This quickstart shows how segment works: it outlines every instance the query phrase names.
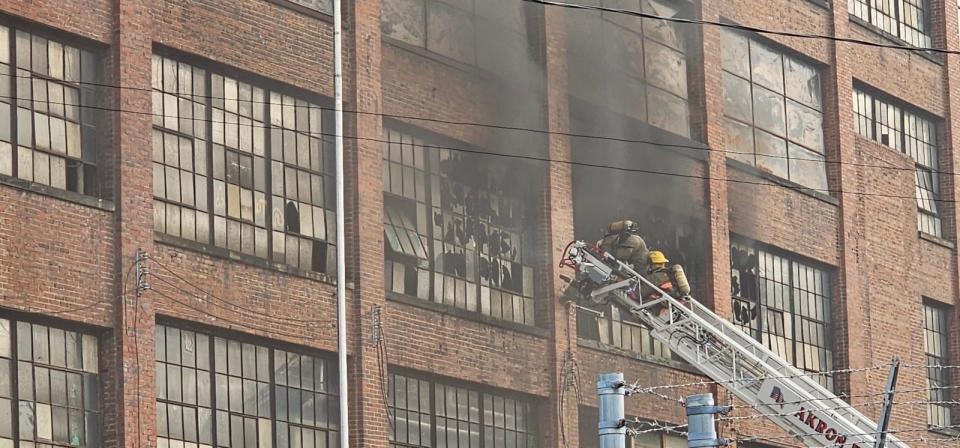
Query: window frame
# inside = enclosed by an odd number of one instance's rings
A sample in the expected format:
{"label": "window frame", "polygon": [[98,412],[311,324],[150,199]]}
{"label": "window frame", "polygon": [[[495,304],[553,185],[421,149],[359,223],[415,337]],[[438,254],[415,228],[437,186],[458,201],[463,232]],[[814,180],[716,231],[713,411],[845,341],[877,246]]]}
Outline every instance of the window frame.
{"label": "window frame", "polygon": [[[584,92],[571,89],[568,93],[570,97],[629,120],[639,122],[668,134],[697,141],[695,118],[692,107],[697,95],[695,80],[697,75],[695,60],[696,52],[696,39],[681,30],[677,33],[681,41],[678,48],[647,28],[655,20],[636,18],[626,19],[620,14],[603,11],[580,11],[577,15],[584,15],[579,20],[595,20],[597,29],[603,33],[603,38],[612,41],[617,39],[610,34],[617,32],[629,34],[636,48],[640,48],[639,56],[639,76],[623,72],[619,78],[609,80],[610,86]],[[674,76],[683,76],[684,84],[680,87],[686,92],[682,95],[656,82],[651,74],[659,66],[650,62],[660,61],[652,57],[655,53],[647,50],[650,44],[662,47],[669,52],[679,54],[685,68]],[[664,97],[683,105],[682,123],[672,127],[672,122],[681,120],[663,116],[651,118],[651,111],[657,111],[651,104],[664,103],[662,98],[658,100],[656,96]],[[695,6],[688,0],[655,0],[655,2],[676,10],[674,17],[691,18],[695,15]],[[624,98],[623,86],[642,86],[642,94],[632,92],[629,96],[643,99],[642,107],[636,107],[635,101],[622,104],[614,103],[614,98]],[[603,64],[620,62],[624,59],[608,50],[589,61]],[[577,35],[581,29],[575,28],[595,24],[570,22],[566,26],[566,33],[571,36]],[[565,75],[570,85],[577,85],[580,73],[569,69]],[[583,53],[568,42],[566,50],[571,59]],[[624,20],[633,20],[637,23],[635,28],[624,25]],[[604,0],[622,8],[622,2]],[[638,0],[635,10],[640,11],[644,8]],[[600,0],[593,1],[599,4]]]}
{"label": "window frame", "polygon": [[[186,65],[203,73],[203,93],[200,98],[204,108],[204,117],[193,117],[205,126],[201,137],[182,133],[164,126],[152,124],[153,132],[182,135],[194,140],[194,152],[202,151],[206,165],[203,173],[194,170],[192,174],[206,178],[206,208],[196,212],[205,214],[207,235],[203,240],[184,237],[182,231],[176,235],[167,231],[169,223],[165,220],[161,231],[154,225],[155,233],[174,243],[248,262],[255,265],[268,267],[330,282],[334,281],[336,266],[330,263],[335,252],[336,236],[328,230],[326,239],[305,236],[301,233],[293,233],[275,227],[271,205],[275,197],[288,198],[284,191],[275,191],[271,167],[273,162],[279,162],[284,166],[295,166],[290,162],[275,158],[271,130],[276,129],[282,134],[287,127],[271,124],[271,96],[288,97],[318,109],[322,122],[320,133],[320,156],[324,161],[319,175],[323,190],[324,205],[321,209],[335,218],[335,210],[327,205],[333,193],[327,187],[336,181],[327,158],[332,159],[332,141],[325,132],[332,120],[333,100],[323,95],[174,49],[155,45],[151,57]],[[264,155],[257,155],[252,148],[248,154],[253,160],[261,156],[265,160],[264,181],[265,210],[266,256],[256,254],[256,242],[252,243],[253,251],[244,251],[243,236],[238,250],[230,247],[226,227],[223,245],[217,244],[217,217],[224,218],[224,223],[234,219],[227,216],[225,203],[223,217],[215,212],[214,146],[221,146],[225,154],[238,149],[227,146],[225,139],[222,143],[214,142],[213,117],[216,109],[224,111],[223,105],[217,106],[212,94],[215,76],[245,84],[264,92],[262,103],[251,98],[255,107],[262,107]],[[274,247],[277,232],[286,240],[287,235],[326,246],[326,256],[321,265],[326,268],[322,271],[303,267],[299,257],[296,264],[277,258]],[[154,195],[152,203],[171,201]],[[309,167],[301,167],[300,170],[315,174]],[[151,88],[151,92],[164,94],[168,92]],[[261,126],[254,122],[250,126],[251,131]],[[331,222],[325,222],[326,227],[335,231]],[[199,139],[204,146],[198,149],[195,144]],[[197,97],[196,92],[185,97]],[[199,219],[193,224],[199,229]],[[255,190],[256,179],[250,190]],[[224,173],[224,185],[228,184]]]}
{"label": "window frame", "polygon": [[[848,14],[872,29],[906,44],[918,48],[931,46],[933,36],[932,31],[932,10],[930,0],[848,0]],[[922,16],[921,25],[923,29],[918,29],[903,21],[904,13],[903,8],[907,4],[914,7]],[[881,8],[877,3],[883,1],[891,1],[892,10],[888,13],[878,12]]]}
{"label": "window frame", "polygon": [[[270,339],[233,330],[196,323],[157,315],[156,327],[171,328],[180,331],[187,331],[205,335],[208,339],[208,373],[210,377],[210,408],[212,412],[211,427],[212,447],[218,446],[218,412],[225,412],[229,419],[231,415],[252,416],[241,411],[235,412],[229,408],[221,409],[218,402],[217,376],[237,376],[229,373],[229,363],[226,371],[222,373],[217,370],[216,340],[221,339],[225,341],[224,347],[228,348],[231,342],[237,343],[242,347],[246,344],[254,346],[254,352],[259,346],[266,349],[268,362],[267,366],[268,374],[267,388],[270,394],[269,401],[270,440],[271,446],[277,446],[278,433],[277,429],[278,423],[292,424],[289,419],[279,420],[276,395],[278,387],[291,388],[289,382],[282,384],[277,382],[277,370],[275,366],[276,352],[281,351],[285,353],[309,357],[325,361],[329,367],[326,377],[329,381],[327,391],[329,410],[334,413],[328,414],[329,427],[318,429],[327,432],[328,440],[339,440],[339,420],[336,414],[338,393],[335,356],[313,347],[299,345],[283,341]],[[163,362],[155,358],[154,364],[167,363],[166,357]],[[160,438],[159,427],[154,441]],[[158,396],[153,402],[160,404],[161,400]],[[229,353],[224,353],[224,359],[228,359]],[[184,405],[180,402],[172,404]],[[296,426],[306,426],[301,423]],[[233,441],[227,440],[228,445]],[[171,401],[164,399],[164,403]],[[233,435],[228,433],[228,438]]]}
{"label": "window frame", "polygon": [[[937,365],[950,365],[953,354],[951,347],[951,306],[924,297],[922,301],[925,363],[928,367],[926,379],[928,390],[928,399],[931,403],[927,404],[927,426],[934,430],[951,425],[954,419],[951,405],[933,402],[948,402],[952,400],[952,371],[931,367]],[[942,353],[936,354],[930,352],[928,338],[932,336],[940,336],[939,344],[942,349]],[[939,320],[934,323],[941,328],[931,328],[929,318],[935,318]],[[930,382],[935,376],[940,388],[931,387]],[[932,358],[937,358],[936,363],[932,362]]]}
{"label": "window frame", "polygon": [[[855,82],[853,92],[854,132],[858,135],[909,157],[914,165],[915,193],[917,210],[918,232],[938,238],[943,238],[943,192],[939,174],[939,166],[942,153],[940,130],[943,125],[943,119],[861,83]],[[923,134],[922,121],[927,125],[931,141],[922,141],[915,135],[908,135],[908,127]],[[889,130],[896,139],[883,141],[882,134],[883,129]],[[934,154],[920,154],[923,145],[928,146]],[[921,175],[925,181],[928,174],[931,185],[929,189],[922,186],[927,184],[921,181]],[[916,155],[923,155],[923,159],[931,159],[925,163]],[[891,114],[895,123],[890,124]]]}
{"label": "window frame", "polygon": [[[513,429],[515,434],[528,434],[533,440],[533,446],[527,444],[528,448],[535,448],[540,445],[542,434],[538,419],[541,404],[536,397],[517,391],[488,386],[406,368],[390,366],[387,380],[387,389],[386,406],[390,423],[388,427],[388,446],[400,448],[437,447],[437,434],[439,430],[437,424],[440,419],[456,421],[456,417],[440,416],[435,406],[437,399],[436,392],[438,387],[465,390],[467,394],[476,393],[478,400],[478,418],[477,423],[479,447],[487,447],[486,432],[488,428],[495,430],[503,428],[496,426],[495,421],[487,422],[485,405],[487,397],[512,400],[527,407],[526,433]],[[421,416],[425,414],[429,416],[429,426],[430,440],[428,446],[422,443],[418,445],[394,441],[396,430],[396,398],[394,394],[396,376],[401,376],[408,380],[412,379],[420,383],[425,383],[429,386],[428,399],[428,411],[424,412],[422,408],[417,412]]]}
{"label": "window frame", "polygon": [[[84,337],[92,338],[96,345],[94,352],[96,358],[95,373],[84,370],[82,352],[80,369],[73,371],[86,372],[95,375],[96,383],[98,388],[97,393],[90,398],[96,400],[97,409],[93,412],[98,415],[96,440],[93,446],[104,446],[105,405],[103,393],[105,389],[101,360],[102,339],[108,334],[107,330],[84,323],[65,320],[60,318],[8,310],[4,310],[0,315],[0,319],[7,320],[9,325],[10,357],[3,359],[10,363],[10,373],[11,431],[11,439],[16,447],[23,440],[20,434],[19,407],[21,400],[19,390],[19,363],[18,323],[24,323],[32,326],[37,325],[47,328],[49,345],[49,329],[76,333],[80,338],[80,343],[84,345]],[[69,448],[71,444],[62,442],[32,440],[38,444],[43,443],[56,447]],[[39,364],[42,368],[58,369],[66,371],[69,367],[56,367],[49,363]],[[34,389],[32,400],[22,400],[32,402],[36,406],[37,401],[35,380],[32,380]],[[37,364],[31,355],[30,361],[24,361],[32,366]],[[90,435],[85,424],[84,429],[85,440]],[[86,403],[83,402],[82,412],[86,413]],[[84,401],[86,397],[81,393],[80,400]],[[81,384],[82,390],[86,386]]]}
{"label": "window frame", "polygon": [[[534,246],[536,239],[530,223],[522,223],[515,233],[522,238],[513,245],[519,249],[518,273],[511,272],[511,279],[518,274],[521,279],[521,291],[516,291],[503,285],[495,286],[483,274],[480,266],[485,259],[501,261],[499,256],[484,253],[480,243],[473,250],[451,243],[455,249],[464,249],[464,257],[469,259],[465,271],[471,267],[469,261],[473,261],[472,271],[460,276],[445,270],[437,244],[447,244],[436,230],[435,217],[462,216],[497,229],[515,229],[488,220],[477,212],[459,211],[443,208],[442,193],[443,173],[434,159],[442,165],[444,160],[434,151],[448,151],[452,154],[459,152],[450,148],[465,148],[472,152],[482,149],[394,120],[384,120],[384,152],[389,151],[390,145],[414,146],[413,152],[426,151],[419,161],[415,153],[413,164],[391,162],[389,153],[382,155],[384,185],[383,189],[384,204],[383,208],[385,281],[386,295],[408,297],[418,303],[425,302],[440,307],[452,309],[471,315],[526,327],[536,327],[538,318],[537,303],[539,299],[536,266],[527,251]],[[407,208],[410,204],[417,208],[422,206],[424,210],[414,209],[415,228],[423,218],[425,227],[424,233],[416,232],[425,241],[426,259],[418,258],[405,253],[394,253],[389,247],[387,232],[387,210],[393,203]],[[401,170],[413,172],[414,197],[390,191],[393,187],[387,183],[389,164],[397,164]],[[404,282],[403,289],[407,290],[406,280],[397,280],[393,264],[403,264],[405,276],[412,267],[417,270],[417,294],[395,291],[393,287],[397,281]],[[458,280],[465,283],[463,299],[457,286],[453,299],[442,295],[449,287],[448,283],[457,284]],[[527,204],[531,200],[522,194],[515,196],[497,195],[518,204]],[[530,295],[524,293],[527,283],[523,272],[530,270]],[[419,196],[417,176],[423,176],[423,198]],[[510,295],[509,317],[505,298],[494,298],[496,294]],[[488,308],[484,309],[484,288],[489,291]],[[517,309],[523,313],[523,319],[516,319]],[[391,140],[390,133],[396,133],[398,140]],[[493,307],[496,301],[500,302],[500,308]],[[484,157],[480,155],[466,154],[470,157]],[[406,189],[401,179],[400,189]],[[417,168],[416,163],[422,163],[422,168]]]}
{"label": "window frame", "polygon": [[[7,66],[9,82],[9,98],[0,99],[8,103],[9,113],[11,160],[10,174],[0,173],[0,178],[9,179],[35,186],[32,190],[72,199],[92,198],[96,200],[108,200],[110,189],[105,187],[105,175],[110,168],[100,140],[108,124],[99,110],[100,103],[94,98],[102,94],[100,85],[104,74],[102,68],[107,46],[102,43],[58,29],[50,28],[0,14],[0,26],[7,28],[8,42],[0,42],[0,46],[5,45],[9,55]],[[34,136],[35,126],[31,123],[31,146],[23,147],[29,151],[63,159],[65,168],[64,187],[53,186],[52,182],[45,183],[19,176],[19,123],[18,110],[23,102],[27,103],[26,110],[32,120],[35,113],[68,121],[66,114],[56,115],[50,112],[36,112],[33,105],[37,102],[31,94],[29,99],[22,99],[18,93],[21,82],[25,82],[32,87],[35,79],[50,83],[76,88],[77,92],[77,122],[80,141],[78,156],[69,155],[67,149],[62,153],[37,147]],[[16,42],[18,31],[62,45],[64,62],[67,46],[77,49],[78,81],[69,81],[35,73],[31,67],[19,68]],[[83,187],[76,190],[69,188],[69,166],[71,162],[79,165],[79,177],[75,180]],[[91,59],[93,67],[88,74],[94,79],[85,80],[82,62],[84,52]],[[62,101],[65,109],[69,103],[65,93]],[[22,78],[18,71],[25,71],[28,75]],[[46,104],[57,104],[48,99]],[[65,129],[64,140],[68,138]]]}
{"label": "window frame", "polygon": [[[796,184],[811,191],[831,195],[827,166],[830,162],[827,152],[824,89],[824,65],[792,49],[753,33],[730,30],[723,30],[723,35],[731,35],[745,41],[746,75],[729,70],[725,66],[725,59],[721,64],[721,79],[723,94],[723,119],[728,135],[732,125],[743,127],[750,135],[751,152],[740,152],[728,144],[726,158]],[[813,72],[817,80],[816,107],[805,101],[791,96],[787,62],[792,61]],[[819,138],[820,148],[814,148],[801,141],[804,135],[797,138],[791,137],[791,107],[798,110],[815,112],[820,117]],[[764,50],[776,54],[779,64],[780,92],[755,78],[754,45],[762,46]],[[780,136],[775,130],[758,121],[758,92],[771,95],[782,102],[781,106],[783,130]],[[726,79],[746,84],[747,90],[746,100],[749,104],[749,122],[728,109],[726,102],[727,94]],[[783,155],[765,154],[760,151],[763,144],[759,138],[762,134],[782,143]],[[813,185],[802,182],[802,166],[810,167],[820,165],[816,178],[823,184]],[[763,165],[773,166],[782,165],[783,174]],[[800,158],[793,155],[794,151],[801,152]],[[721,52],[731,50],[722,45]],[[814,155],[803,157],[804,152]],[[799,171],[795,177],[794,170]]]}
{"label": "window frame", "polygon": [[[332,24],[334,11],[329,13],[308,7],[293,0],[265,0],[268,2],[297,12]],[[331,3],[331,12],[334,6]]]}
{"label": "window frame", "polygon": [[[828,372],[832,371],[837,361],[837,349],[833,343],[836,323],[832,316],[833,308],[836,304],[835,300],[835,269],[827,265],[773,246],[738,236],[730,235],[731,281],[735,272],[742,275],[734,261],[734,248],[752,249],[756,260],[751,266],[755,271],[755,298],[739,296],[731,293],[731,303],[736,314],[738,308],[756,306],[756,316],[747,321],[741,321],[735,316],[732,322],[739,329],[779,356],[778,350],[771,346],[772,340],[767,341],[763,339],[775,336],[783,337],[788,346],[788,358],[781,359],[803,372],[807,373],[827,389],[833,389],[834,376]],[[814,355],[821,356],[827,350],[825,359],[829,364],[826,368],[816,372],[799,365],[797,360],[807,358],[807,354],[801,355],[805,345],[813,345],[809,335],[804,336],[806,330],[800,327],[810,321],[822,326],[823,333],[820,339],[830,345],[814,345],[818,350]],[[827,283],[822,283],[823,296],[817,294],[808,286],[804,288],[794,278],[796,269],[817,270]],[[764,277],[761,271],[765,267],[761,260],[761,253],[784,260],[788,276],[787,280],[777,280],[768,274]],[[818,319],[802,312],[804,307],[797,295],[798,290],[812,294],[818,299],[827,300],[827,305],[821,310],[822,316]],[[787,297],[780,297],[784,304],[782,308],[772,307],[762,299],[764,281],[776,283],[775,287],[782,287],[788,291]],[[765,323],[768,310],[781,314],[782,318],[780,322],[789,327],[791,333],[778,335],[767,331]],[[773,296],[776,301],[775,291],[768,291],[767,296]]]}

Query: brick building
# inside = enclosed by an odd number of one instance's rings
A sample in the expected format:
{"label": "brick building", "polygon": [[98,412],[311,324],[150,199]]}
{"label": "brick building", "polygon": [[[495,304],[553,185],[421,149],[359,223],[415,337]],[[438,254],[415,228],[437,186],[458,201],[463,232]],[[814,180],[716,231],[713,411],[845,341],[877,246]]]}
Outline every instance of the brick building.
{"label": "brick building", "polygon": [[[960,384],[958,370],[923,367],[958,364],[955,298],[960,284],[956,246],[960,189],[954,180],[960,126],[951,119],[960,102],[949,90],[960,82],[960,59],[940,53],[775,35],[502,0],[354,0],[345,10],[346,208],[351,443],[360,447],[597,447],[594,380],[600,372],[620,371],[646,387],[704,380],[617,309],[581,310],[560,301],[559,256],[573,238],[596,239],[608,221],[629,216],[639,222],[648,242],[688,268],[699,299],[875,418],[890,357],[904,359],[892,427],[915,446],[943,446],[955,433],[951,384]],[[0,0],[0,412],[0,446],[337,447],[332,31],[330,0]],[[943,0],[581,0],[669,17],[689,18],[910,47],[960,48],[958,5]],[[714,386],[685,386],[628,399],[628,413],[646,422],[684,424],[684,411],[673,398],[704,391],[728,397]],[[791,446],[791,439],[748,409],[738,409],[719,429],[742,446]],[[643,447],[685,447],[676,433],[651,431],[636,440]],[[150,289],[137,294],[136,259],[145,251]]]}

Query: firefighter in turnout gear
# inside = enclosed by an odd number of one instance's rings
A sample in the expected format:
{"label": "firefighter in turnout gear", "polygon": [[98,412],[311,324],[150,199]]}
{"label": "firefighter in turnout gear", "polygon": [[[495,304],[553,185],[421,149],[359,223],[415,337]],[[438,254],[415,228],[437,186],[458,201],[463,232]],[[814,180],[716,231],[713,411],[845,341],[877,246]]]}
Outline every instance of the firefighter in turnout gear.
{"label": "firefighter in turnout gear", "polygon": [[639,235],[639,226],[631,220],[619,220],[608,225],[607,234],[596,244],[603,250],[619,260],[630,265],[638,272],[642,273],[647,270],[649,253],[646,243]]}
{"label": "firefighter in turnout gear", "polygon": [[[669,261],[661,251],[655,250],[649,252],[649,263],[648,268],[645,274],[646,279],[663,291],[685,303],[690,300],[690,285],[682,268],[679,264],[668,267]],[[660,293],[645,285],[641,286],[641,298],[649,300],[654,300],[660,298]],[[662,313],[666,309],[664,308],[655,312],[658,314]]]}

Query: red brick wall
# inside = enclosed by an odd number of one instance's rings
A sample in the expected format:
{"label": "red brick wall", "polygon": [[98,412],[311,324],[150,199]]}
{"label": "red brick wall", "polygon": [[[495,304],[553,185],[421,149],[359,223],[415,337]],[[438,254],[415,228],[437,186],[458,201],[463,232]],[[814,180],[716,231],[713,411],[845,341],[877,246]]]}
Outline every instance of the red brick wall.
{"label": "red brick wall", "polygon": [[[566,241],[572,238],[574,212],[592,206],[575,203],[570,140],[561,133],[570,130],[563,47],[566,11],[550,9],[546,21],[546,91],[521,96],[472,69],[383,40],[379,32],[380,1],[351,2],[346,23],[346,109],[370,113],[347,115],[347,147],[347,230],[352,418],[359,424],[352,433],[355,446],[386,447],[389,432],[380,391],[383,379],[370,341],[369,311],[380,305],[392,365],[538,396],[545,446],[563,446],[556,430],[564,424],[568,445],[576,446],[577,409],[567,391],[563,416],[557,410],[568,350],[578,366],[582,405],[595,406],[595,375],[616,370],[646,386],[698,381],[690,372],[576,345],[576,320],[555,300],[559,287],[554,266]],[[943,166],[954,167],[952,110],[960,105],[948,89],[960,70],[955,58],[943,66],[917,54],[805,39],[766,37],[823,64],[827,153],[843,162],[828,169],[837,201],[826,201],[788,189],[743,184],[762,180],[725,164],[719,28],[684,25],[705,38],[689,53],[705,63],[691,62],[691,118],[696,133],[713,149],[703,162],[684,159],[668,169],[713,181],[678,182],[692,214],[708,225],[712,268],[701,298],[723,315],[729,315],[729,234],[743,235],[836,267],[836,367],[862,367],[885,363],[895,354],[910,363],[923,364],[921,295],[952,304],[958,288],[956,251],[948,245],[917,239],[912,162],[891,150],[854,136],[850,98],[854,78],[945,119]],[[43,314],[98,303],[87,311],[59,317],[115,329],[101,340],[105,403],[117,403],[115,415],[105,415],[105,438],[114,446],[153,445],[153,325],[158,315],[222,327],[332,352],[335,348],[334,286],[297,274],[166,243],[156,244],[152,228],[149,117],[135,114],[113,114],[114,131],[106,144],[117,211],[82,205],[43,194],[0,185],[0,306]],[[541,298],[539,329],[523,332],[383,298],[382,186],[379,178],[382,113],[481,123],[522,124],[557,133],[535,136],[554,163],[540,165],[536,210]],[[107,60],[108,83],[148,87],[151,49],[156,44],[330,97],[332,90],[332,24],[263,0],[74,1],[36,2],[0,1],[0,11],[110,45]],[[836,34],[887,43],[886,39],[849,21],[844,1],[824,7],[807,0],[762,2],[705,0],[694,9],[702,18],[819,34]],[[191,283],[234,305],[181,291],[190,285],[153,264],[153,289],[138,300],[115,301],[124,286],[121,277],[140,247]],[[506,133],[481,127],[405,119],[412,125],[481,147],[497,146]],[[645,395],[628,400],[630,414],[678,424],[686,419],[675,401]],[[838,389],[860,394],[880,391],[884,370],[838,378]],[[149,110],[149,95],[137,89],[120,89],[108,97],[116,109]],[[958,48],[956,8],[942,1],[933,3],[946,14],[935,26],[951,48]],[[916,428],[925,424],[925,407],[896,407],[893,428]],[[755,419],[722,428],[726,435],[780,434],[771,424]],[[657,200],[655,188],[637,195],[622,191],[601,198],[611,204]],[[922,369],[906,369],[901,376],[901,388],[925,387]],[[946,206],[945,233],[955,235],[956,207]],[[944,176],[945,198],[960,197],[951,176]],[[701,387],[670,390],[671,399],[709,390]],[[636,176],[639,184],[653,182],[653,176]],[[883,170],[872,166],[886,163],[901,169]],[[875,416],[876,406],[862,409]]]}

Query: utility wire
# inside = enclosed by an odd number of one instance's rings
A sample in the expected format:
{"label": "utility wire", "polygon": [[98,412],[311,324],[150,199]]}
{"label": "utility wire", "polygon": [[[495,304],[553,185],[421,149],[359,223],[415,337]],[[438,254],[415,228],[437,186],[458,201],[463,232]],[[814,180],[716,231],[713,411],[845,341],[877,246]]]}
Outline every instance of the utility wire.
{"label": "utility wire", "polygon": [[600,6],[555,1],[551,0],[521,0],[526,2],[548,6],[554,6],[572,9],[608,12],[656,20],[660,20],[684,24],[705,25],[741,30],[760,34],[775,35],[795,38],[824,40],[865,46],[909,51],[914,52],[928,52],[944,54],[960,54],[960,51],[931,47],[918,47],[907,45],[874,42],[851,38],[819,34],[810,34],[790,31],[774,30],[725,22],[675,17],[666,17],[640,11]]}
{"label": "utility wire", "polygon": [[151,291],[170,301],[178,304],[216,320],[220,320],[244,329],[259,332],[271,333],[293,339],[302,339],[304,335],[285,332],[280,330],[275,327],[266,329],[254,327],[248,324],[220,316],[215,315],[207,311],[175,298],[155,289]]}
{"label": "utility wire", "polygon": [[244,313],[245,308],[240,307],[232,302],[224,301],[227,305],[223,305],[214,300],[207,300],[207,297],[200,296],[182,288],[160,276],[155,276],[155,278],[164,284],[170,286],[178,291],[187,295],[191,298],[206,302],[213,306],[238,315],[239,317],[248,318],[265,319],[267,324],[278,325],[287,325],[295,327],[302,330],[316,328],[316,321],[312,321],[314,325],[303,324],[296,322],[286,322],[286,319],[257,312],[256,313],[250,312]]}
{"label": "utility wire", "polygon": [[[280,317],[272,315],[247,307],[241,305],[235,302],[221,298],[209,291],[197,285],[168,267],[157,259],[150,259],[180,281],[185,283],[200,292],[204,296],[198,296],[161,277],[157,276],[163,282],[197,298],[204,299],[208,297],[224,303],[230,306],[246,312],[252,315],[281,321],[282,323],[307,324],[298,326],[305,327],[315,327],[319,322],[315,319],[304,319]],[[230,311],[241,314],[235,310],[224,308]],[[222,308],[222,306],[216,305]]]}
{"label": "utility wire", "polygon": [[[418,146],[424,148],[444,149],[456,152],[539,162],[557,163],[566,165],[605,169],[625,172],[638,173],[708,181],[720,181],[729,183],[781,188],[802,192],[813,191],[828,195],[839,195],[846,192],[841,189],[829,189],[805,187],[797,185],[780,184],[774,181],[753,181],[686,174],[638,168],[631,168],[613,165],[580,162],[519,154],[504,154],[453,146],[426,144]],[[179,117],[168,116],[151,112],[119,109],[87,105],[70,105],[74,106],[114,112],[179,119]],[[874,193],[851,191],[850,194],[865,197],[880,197],[916,201],[917,195],[908,196],[880,193]],[[398,142],[369,137],[349,136],[343,138],[389,144]],[[307,135],[330,137],[335,135],[322,132],[313,132],[297,131]],[[239,125],[236,123],[229,123],[208,119],[193,118],[193,121],[202,122],[221,123]],[[936,199],[936,203],[958,203],[959,199]],[[252,125],[243,125],[248,128],[257,128],[272,129],[267,125]],[[1,96],[0,98],[13,98]]]}
{"label": "utility wire", "polygon": [[[635,139],[605,135],[555,131],[525,127],[435,118],[420,116],[392,114],[355,110],[345,110],[342,112],[363,115],[370,115],[403,120],[424,121],[444,124],[487,128],[550,135],[554,135],[595,140],[640,144],[705,152],[716,152],[732,155],[756,155],[751,152],[712,148],[705,145],[697,145],[663,142],[644,139]],[[792,157],[784,155],[767,154],[764,158],[815,162],[830,165],[842,165],[910,172],[916,171],[914,167],[899,167],[882,159],[883,165],[871,164],[814,158]],[[136,87],[130,87],[92,82],[73,82],[73,83],[94,85],[100,87],[166,93],[182,97],[210,99],[257,104],[275,104],[268,101],[244,100],[208,95],[173,92]],[[315,105],[295,105],[284,107],[304,108],[313,108],[332,112],[333,108]],[[40,101],[50,104],[60,104],[71,107],[91,108],[96,106],[60,103],[48,101]],[[34,79],[33,75],[0,74],[0,76]],[[940,174],[954,176],[960,173],[941,171],[934,171]],[[16,99],[10,96],[0,96],[5,99]],[[209,122],[222,123],[210,119]],[[209,121],[200,119],[191,119],[199,121]]]}
{"label": "utility wire", "polygon": [[812,373],[803,373],[795,375],[773,376],[762,376],[732,380],[716,381],[701,381],[654,386],[641,387],[638,383],[634,383],[630,389],[631,393],[646,393],[650,391],[716,385],[732,384],[753,383],[768,379],[789,379],[822,375],[858,373],[880,369],[889,368],[890,364],[888,363],[861,368],[854,368],[838,369]]}

